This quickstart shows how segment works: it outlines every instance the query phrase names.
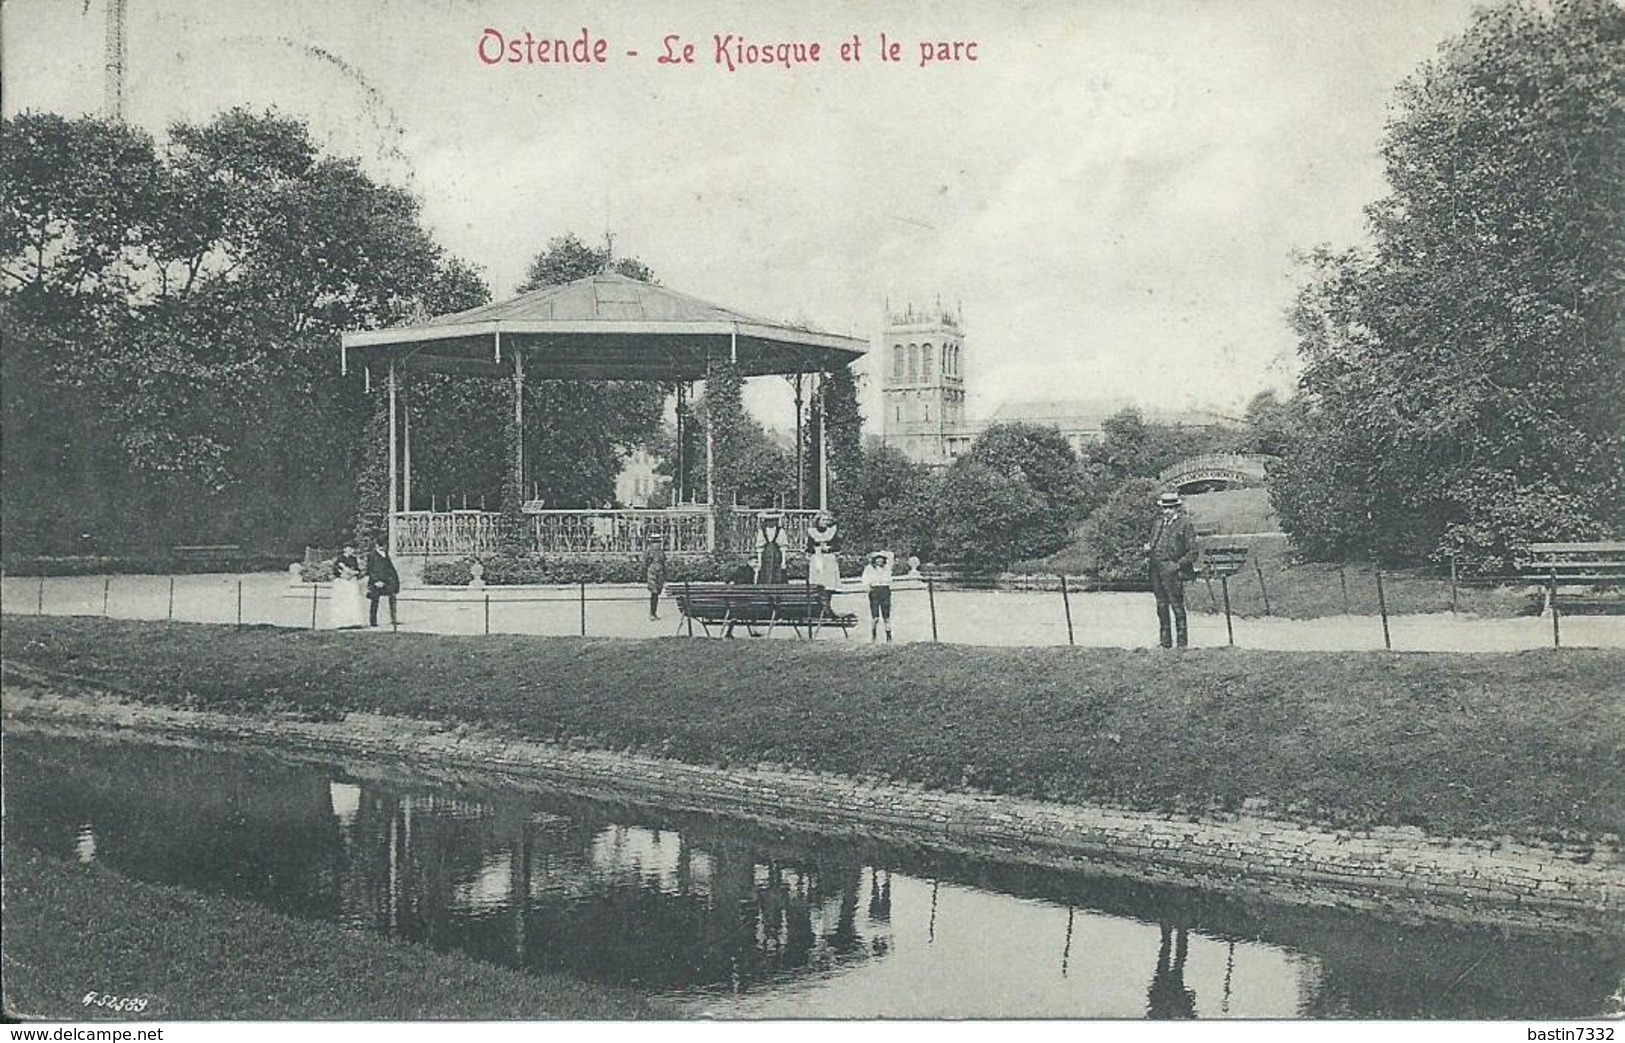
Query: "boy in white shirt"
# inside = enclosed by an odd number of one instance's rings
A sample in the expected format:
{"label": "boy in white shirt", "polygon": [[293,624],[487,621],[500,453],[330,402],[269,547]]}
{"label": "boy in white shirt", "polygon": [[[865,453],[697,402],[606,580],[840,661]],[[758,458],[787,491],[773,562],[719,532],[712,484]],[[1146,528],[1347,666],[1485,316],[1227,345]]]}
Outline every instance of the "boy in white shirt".
{"label": "boy in white shirt", "polygon": [[861,584],[868,592],[871,615],[871,642],[877,641],[879,624],[884,621],[887,642],[892,643],[892,630],[890,621],[891,605],[892,555],[886,551],[876,551],[871,553],[861,576]]}

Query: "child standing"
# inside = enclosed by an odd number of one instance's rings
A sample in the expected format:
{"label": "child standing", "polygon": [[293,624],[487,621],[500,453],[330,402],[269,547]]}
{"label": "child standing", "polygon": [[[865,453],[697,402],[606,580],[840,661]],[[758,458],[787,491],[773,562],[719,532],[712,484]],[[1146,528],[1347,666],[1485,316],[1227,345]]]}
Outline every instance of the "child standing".
{"label": "child standing", "polygon": [[890,617],[891,605],[892,555],[886,551],[874,551],[870,556],[861,577],[862,586],[868,591],[871,616],[871,642],[877,641],[879,625],[884,622],[887,643],[891,643],[893,639]]}

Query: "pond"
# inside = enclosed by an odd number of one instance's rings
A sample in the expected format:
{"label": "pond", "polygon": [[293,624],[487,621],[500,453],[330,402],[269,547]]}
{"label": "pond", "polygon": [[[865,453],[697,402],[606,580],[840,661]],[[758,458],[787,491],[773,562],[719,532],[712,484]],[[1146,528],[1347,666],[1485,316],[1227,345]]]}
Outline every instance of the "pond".
{"label": "pond", "polygon": [[768,829],[725,820],[654,812],[507,787],[446,786],[380,767],[317,765],[258,755],[9,735],[4,744],[5,838],[62,858],[95,861],[129,877],[251,899],[284,913],[369,930],[519,969],[558,972],[643,991],[682,1017],[1475,1018],[1592,1017],[1616,1011],[1625,968],[1625,941],[1616,930],[1591,937],[1400,922],[1368,914],[1274,905],[1100,877],[1025,868]]}

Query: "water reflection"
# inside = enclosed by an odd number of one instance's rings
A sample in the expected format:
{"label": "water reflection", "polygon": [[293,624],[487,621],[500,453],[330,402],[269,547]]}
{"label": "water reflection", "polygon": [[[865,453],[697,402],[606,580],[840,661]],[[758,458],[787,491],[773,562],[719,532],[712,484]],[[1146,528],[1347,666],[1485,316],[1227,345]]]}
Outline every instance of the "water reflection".
{"label": "water reflection", "polygon": [[1493,932],[1410,927],[1350,914],[1264,906],[1114,881],[955,860],[920,852],[862,849],[813,837],[770,834],[699,817],[655,819],[578,800],[381,783],[272,759],[12,738],[5,744],[6,837],[66,858],[99,861],[128,876],[256,899],[283,911],[467,953],[504,966],[566,973],[673,997],[691,1013],[723,1016],[1410,1017],[1586,1016],[1606,1012],[1625,965],[1620,940],[1505,938]]}
{"label": "water reflection", "polygon": [[[1163,921],[1159,926],[1161,940],[1155,969],[1147,996],[1146,1017],[1153,1019],[1193,1019],[1196,1015],[1195,993],[1185,986],[1184,970],[1188,952],[1188,930]],[[1174,939],[1173,956],[1170,960],[1170,938]]]}

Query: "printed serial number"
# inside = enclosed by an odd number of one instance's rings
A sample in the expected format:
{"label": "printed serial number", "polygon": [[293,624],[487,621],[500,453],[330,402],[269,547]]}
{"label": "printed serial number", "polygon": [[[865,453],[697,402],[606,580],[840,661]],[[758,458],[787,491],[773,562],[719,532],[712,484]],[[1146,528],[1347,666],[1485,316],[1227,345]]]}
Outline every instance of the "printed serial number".
{"label": "printed serial number", "polygon": [[83,997],[82,1004],[88,1007],[92,1006],[114,1011],[142,1012],[148,1006],[148,1000],[144,997],[121,997],[93,992],[89,992]]}

